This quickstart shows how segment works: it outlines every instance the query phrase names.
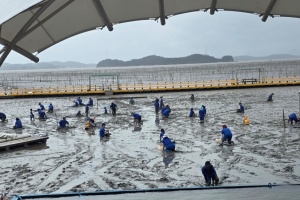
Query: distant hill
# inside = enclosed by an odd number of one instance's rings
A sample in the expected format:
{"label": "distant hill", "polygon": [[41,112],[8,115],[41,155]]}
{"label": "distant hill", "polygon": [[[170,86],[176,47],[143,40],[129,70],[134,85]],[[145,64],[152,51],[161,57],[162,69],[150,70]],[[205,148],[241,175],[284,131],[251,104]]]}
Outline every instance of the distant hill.
{"label": "distant hill", "polygon": [[255,57],[246,55],[242,56],[238,56],[234,57],[234,61],[250,61],[267,60],[277,60],[281,59],[279,60],[294,59],[299,59],[300,57],[300,56],[296,55],[286,54],[275,54],[271,55],[262,57]]}
{"label": "distant hill", "polygon": [[77,68],[94,67],[97,65],[95,64],[86,64],[78,62],[74,62],[70,61],[66,62],[52,61],[54,62],[43,62],[37,63],[19,64],[14,64],[4,63],[3,66],[0,67],[0,70],[25,70],[44,69],[50,69],[69,68]]}
{"label": "distant hill", "polygon": [[185,64],[206,63],[227,62],[232,62],[234,61],[232,56],[224,56],[220,59],[208,55],[194,54],[189,56],[176,58],[167,58],[159,56],[153,55],[138,59],[133,59],[129,61],[125,61],[108,59],[100,61],[97,65],[97,67],[110,67],[129,66],[138,66],[159,65],[166,65]]}

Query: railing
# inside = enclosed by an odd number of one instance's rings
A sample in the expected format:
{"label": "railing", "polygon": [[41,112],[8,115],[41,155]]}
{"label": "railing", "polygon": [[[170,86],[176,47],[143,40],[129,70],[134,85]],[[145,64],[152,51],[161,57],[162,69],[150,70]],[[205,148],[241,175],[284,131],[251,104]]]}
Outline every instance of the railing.
{"label": "railing", "polygon": [[210,81],[179,82],[150,83],[144,84],[119,84],[119,88],[115,85],[110,85],[105,88],[96,85],[92,86],[74,86],[52,87],[42,88],[44,87],[36,88],[18,88],[7,90],[0,90],[0,96],[30,96],[47,95],[82,94],[105,94],[105,90],[110,90],[116,92],[125,92],[154,91],[174,90],[203,89],[227,88],[244,87],[266,86],[279,85],[293,85],[295,84],[300,85],[300,77],[292,76],[294,77],[283,77],[285,78],[278,77],[274,78],[274,77],[269,78],[265,77],[262,78],[256,82],[245,82],[238,79]]}

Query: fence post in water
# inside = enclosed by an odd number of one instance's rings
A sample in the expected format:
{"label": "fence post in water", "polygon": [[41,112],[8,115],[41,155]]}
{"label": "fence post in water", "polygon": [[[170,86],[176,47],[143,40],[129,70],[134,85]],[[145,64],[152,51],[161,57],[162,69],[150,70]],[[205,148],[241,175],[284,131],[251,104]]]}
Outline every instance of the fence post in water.
{"label": "fence post in water", "polygon": [[212,86],[212,80],[210,80],[210,86]]}
{"label": "fence post in water", "polygon": [[220,86],[220,81],[218,79],[218,86]]}
{"label": "fence post in water", "polygon": [[128,84],[126,82],[126,90],[128,90]]}
{"label": "fence post in water", "polygon": [[32,93],[35,93],[35,90],[33,86],[32,91]]}
{"label": "fence post in water", "polygon": [[136,89],[135,82],[134,84],[134,91]]}
{"label": "fence post in water", "polygon": [[[94,85],[94,91],[97,91],[97,87],[98,86]],[[119,88],[118,87],[118,89],[119,89]]]}
{"label": "fence post in water", "polygon": [[152,89],[151,84],[150,82],[149,84],[149,89],[151,90]]}
{"label": "fence post in water", "polygon": [[166,88],[166,81],[164,84],[164,88]]}
{"label": "fence post in water", "polygon": [[190,85],[189,80],[188,82],[188,85],[187,85],[189,89]]}
{"label": "fence post in water", "polygon": [[225,83],[227,87],[228,84],[228,80],[226,78],[226,82]]}
{"label": "fence post in water", "polygon": [[142,84],[142,91],[144,89],[143,82]]}
{"label": "fence post in water", "polygon": [[195,81],[195,88],[197,88],[197,81]]}

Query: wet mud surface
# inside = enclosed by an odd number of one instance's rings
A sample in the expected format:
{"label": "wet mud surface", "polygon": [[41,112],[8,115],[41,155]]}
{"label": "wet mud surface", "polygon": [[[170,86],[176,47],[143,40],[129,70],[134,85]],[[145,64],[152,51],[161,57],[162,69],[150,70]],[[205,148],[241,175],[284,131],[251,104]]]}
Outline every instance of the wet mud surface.
{"label": "wet mud surface", "polygon": [[[293,112],[299,113],[299,98],[298,93],[300,87],[291,87],[189,92],[158,94],[143,94],[135,95],[147,97],[136,99],[136,105],[129,105],[129,96],[112,96],[120,99],[112,100],[104,99],[99,101],[99,110],[95,107],[90,109],[91,115],[96,117],[96,122],[105,122],[112,135],[109,139],[99,141],[99,128],[92,130],[85,131],[85,117],[78,118],[74,116],[79,109],[84,113],[84,108],[71,108],[73,98],[9,99],[1,100],[0,111],[6,113],[9,123],[0,123],[1,135],[14,136],[18,134],[27,135],[43,134],[47,133],[50,137],[46,144],[34,145],[24,148],[18,148],[13,150],[0,152],[1,167],[0,176],[0,192],[23,194],[104,190],[117,189],[134,189],[201,186],[205,184],[200,170],[205,161],[210,160],[217,170],[221,185],[229,185],[281,183],[299,183],[300,179],[300,129],[289,125],[284,129],[282,113],[284,107],[286,116]],[[45,121],[30,121],[29,114],[29,108],[37,109],[39,101],[46,105],[53,104],[55,112],[48,115],[49,119]],[[165,153],[159,150],[159,135],[161,127],[165,129],[167,134],[176,141],[176,153]],[[165,103],[171,106],[172,112],[169,119],[162,119],[161,115],[156,116],[152,101],[156,98],[164,95]],[[216,141],[220,136],[221,125],[225,123],[232,131],[235,145],[220,147]],[[199,124],[199,118],[189,118],[188,114],[191,107],[198,110],[201,105],[206,105],[208,115],[203,124]],[[245,113],[250,118],[250,125],[243,125],[243,115],[235,112],[239,102],[244,103],[247,109]],[[143,124],[140,130],[135,130],[133,120],[129,113],[134,111],[141,114],[143,118]],[[65,115],[73,128],[66,130],[56,130],[57,121]],[[103,114],[103,107],[108,106],[113,100],[118,106],[117,115]],[[21,119],[25,128],[21,130],[12,130],[16,116]],[[266,102],[267,96],[274,91],[274,102]],[[196,100],[192,103],[189,98],[191,93],[195,94]],[[88,97],[82,97],[87,103]],[[94,102],[97,97],[93,96]]]}

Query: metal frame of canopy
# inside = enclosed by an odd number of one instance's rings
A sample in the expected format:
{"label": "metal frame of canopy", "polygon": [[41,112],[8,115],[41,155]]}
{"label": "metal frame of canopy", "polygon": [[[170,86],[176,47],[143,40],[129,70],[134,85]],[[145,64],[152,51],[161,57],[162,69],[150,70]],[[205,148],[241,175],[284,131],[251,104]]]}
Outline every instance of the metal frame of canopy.
{"label": "metal frame of canopy", "polygon": [[[201,10],[205,12],[209,9],[212,16],[219,9],[230,11],[236,11],[252,13],[258,13],[264,23],[269,16],[274,17],[273,10],[276,15],[292,17],[299,17],[295,9],[292,9],[293,6],[286,6],[283,0],[254,0],[246,3],[251,5],[253,9],[246,9],[242,2],[238,4],[233,0],[232,1],[216,0],[195,0],[185,3],[188,5],[200,5],[197,7],[193,8],[186,6],[177,0],[160,0],[144,1],[144,3],[148,3],[152,5],[152,12],[148,15],[142,15],[141,13],[134,15],[124,16],[119,19],[112,19],[111,14],[106,11],[110,8],[110,12],[115,11],[117,14],[120,8],[115,5],[119,1],[109,0],[111,1],[99,0],[89,0],[90,6],[94,7],[99,19],[101,25],[97,27],[93,26],[76,30],[76,31],[68,33],[55,40],[46,28],[44,27],[47,22],[58,14],[59,14],[67,8],[73,3],[77,3],[83,0],[65,0],[64,3],[60,4],[55,0],[36,0],[34,6],[32,0],[30,6],[18,13],[12,12],[9,19],[1,20],[0,29],[0,43],[4,46],[2,50],[0,50],[0,66],[1,66],[11,51],[13,50],[35,62],[39,62],[39,58],[31,53],[34,51],[38,53],[63,40],[86,31],[107,27],[109,31],[113,31],[113,23],[122,23],[132,21],[150,19],[160,20],[161,25],[165,25],[168,18],[168,16]],[[32,36],[31,33],[35,32],[39,29],[43,29],[43,34],[48,35],[47,39],[52,40],[53,41],[30,50],[26,49],[30,40],[26,40],[26,44],[23,49],[21,44],[28,35]],[[12,38],[9,39],[2,37],[1,32],[6,29],[2,25],[7,22],[14,23],[22,26],[11,34]],[[30,18],[21,25],[22,21],[14,20],[23,13],[30,13]],[[277,5],[283,7],[282,15],[278,10],[274,11],[274,9]],[[136,1],[130,0],[127,3],[123,0],[124,4],[129,3],[133,3]],[[8,1],[2,1],[9,5]],[[289,3],[294,3],[294,1],[290,0]],[[11,0],[15,2],[19,0]],[[57,5],[53,6],[55,2]],[[174,8],[171,8],[173,4]]]}

